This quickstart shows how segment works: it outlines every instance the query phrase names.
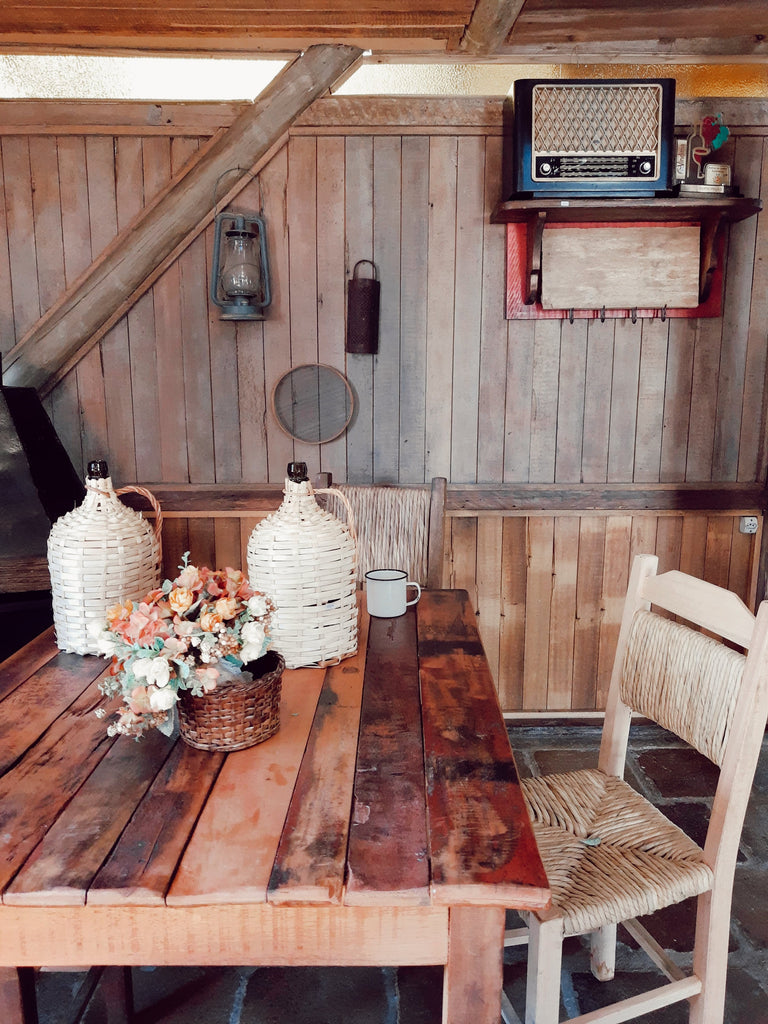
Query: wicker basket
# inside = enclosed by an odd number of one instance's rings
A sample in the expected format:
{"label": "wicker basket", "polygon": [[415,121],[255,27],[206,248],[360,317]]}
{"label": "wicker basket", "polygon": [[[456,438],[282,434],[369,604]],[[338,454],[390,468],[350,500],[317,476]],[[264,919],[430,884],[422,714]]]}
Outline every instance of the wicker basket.
{"label": "wicker basket", "polygon": [[214,690],[199,697],[195,696],[189,691],[180,691],[177,705],[181,737],[190,746],[204,750],[236,751],[253,746],[269,738],[278,731],[282,675],[285,665],[283,657],[275,651],[269,651],[261,660],[267,671],[259,677],[240,681],[235,677]]}
{"label": "wicker basket", "polygon": [[[143,488],[130,486],[115,492],[109,475],[99,476],[89,472],[86,481],[87,493],[82,505],[58,519],[54,524],[48,537],[48,556],[56,642],[61,650],[80,654],[97,653],[97,647],[88,627],[95,622],[105,623],[107,608],[119,602],[140,599],[160,584],[161,549],[160,536],[162,521],[159,506],[153,496]],[[121,502],[117,495],[129,491],[139,492],[149,499],[157,514],[154,529],[141,515]]]}
{"label": "wicker basket", "polygon": [[297,481],[287,478],[285,482],[285,498],[279,509],[257,524],[250,536],[247,551],[248,576],[252,587],[268,595],[275,605],[270,631],[273,644],[283,654],[287,668],[314,667],[337,662],[355,653],[357,648],[358,614],[356,595],[356,545],[351,510],[349,527],[318,505],[308,479]]}

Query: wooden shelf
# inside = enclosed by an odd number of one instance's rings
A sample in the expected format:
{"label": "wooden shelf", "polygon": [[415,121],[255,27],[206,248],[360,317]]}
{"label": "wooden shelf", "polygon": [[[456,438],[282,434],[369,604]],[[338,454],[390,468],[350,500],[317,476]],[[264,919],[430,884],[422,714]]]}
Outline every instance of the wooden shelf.
{"label": "wooden shelf", "polygon": [[591,224],[633,222],[699,223],[701,227],[701,254],[699,278],[699,293],[701,302],[706,301],[716,263],[717,239],[725,225],[756,215],[762,208],[761,200],[747,197],[714,195],[705,197],[614,198],[539,198],[512,200],[500,203],[491,217],[492,223],[527,224],[527,270],[528,292],[526,302],[536,302],[541,295],[541,247],[543,230],[547,223],[587,223]]}

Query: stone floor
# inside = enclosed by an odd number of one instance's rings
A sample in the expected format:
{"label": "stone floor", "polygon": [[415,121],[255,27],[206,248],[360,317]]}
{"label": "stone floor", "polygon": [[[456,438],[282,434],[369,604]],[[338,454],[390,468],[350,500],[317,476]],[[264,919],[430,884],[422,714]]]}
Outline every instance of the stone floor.
{"label": "stone floor", "polygon": [[[135,1024],[347,1024],[438,1024],[441,1017],[441,968],[240,968],[218,969],[192,966],[183,968],[134,969]],[[744,828],[735,883],[725,1024],[768,1024],[768,743],[766,739]],[[634,728],[627,779],[666,810],[667,815],[699,842],[716,778],[716,770],[702,757],[654,726],[639,725]],[[603,986],[588,971],[588,956],[579,939],[566,942],[562,981],[563,1015],[569,1017],[658,984],[660,976],[630,938],[620,932],[616,980]],[[596,764],[599,728],[568,723],[556,726],[509,726],[509,731],[521,776]],[[47,972],[38,977],[39,1024],[72,1024],[72,1015],[82,997],[83,974]],[[691,962],[693,907],[684,904],[646,919],[646,925],[681,966]],[[518,947],[505,952],[504,987],[517,1012],[523,1015],[526,949]],[[651,1024],[686,1024],[687,1015],[684,1003],[642,1017]],[[102,993],[98,991],[80,1019],[81,1024],[108,1024]]]}

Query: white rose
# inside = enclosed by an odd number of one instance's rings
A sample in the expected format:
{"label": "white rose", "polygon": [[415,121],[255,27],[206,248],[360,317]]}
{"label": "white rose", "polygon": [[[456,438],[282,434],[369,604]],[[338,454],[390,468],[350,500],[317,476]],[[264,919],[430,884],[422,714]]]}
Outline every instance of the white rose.
{"label": "white rose", "polygon": [[264,595],[256,594],[249,599],[247,603],[247,607],[251,614],[257,617],[264,616],[267,612],[267,604]]}
{"label": "white rose", "polygon": [[148,691],[150,708],[157,712],[169,710],[177,702],[177,694],[170,688],[166,688],[158,689],[153,687]]}
{"label": "white rose", "polygon": [[246,623],[242,628],[241,637],[245,644],[262,646],[265,638],[265,631],[263,625],[259,622],[254,621]]}
{"label": "white rose", "polygon": [[88,632],[96,647],[98,653],[108,657],[114,656],[117,651],[117,645],[114,638],[109,631],[105,630],[98,622],[92,622],[88,627]]}
{"label": "white rose", "polygon": [[169,681],[170,677],[170,668],[167,660],[163,658],[146,658],[135,661],[133,665],[133,674],[135,678],[145,679],[148,684],[153,684],[159,687],[165,687]]}

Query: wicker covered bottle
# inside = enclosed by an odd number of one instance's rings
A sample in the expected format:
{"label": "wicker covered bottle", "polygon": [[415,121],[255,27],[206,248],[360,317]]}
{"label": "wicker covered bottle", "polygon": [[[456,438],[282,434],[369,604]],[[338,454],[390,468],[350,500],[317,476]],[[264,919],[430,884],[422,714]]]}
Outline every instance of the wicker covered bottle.
{"label": "wicker covered bottle", "polygon": [[[130,486],[115,492],[105,460],[96,460],[89,463],[86,479],[86,496],[82,504],[54,522],[48,540],[48,560],[51,583],[54,623],[57,645],[62,650],[79,654],[96,653],[92,623],[104,625],[108,607],[120,602],[139,599],[160,585],[160,509],[151,495],[142,488]],[[155,507],[157,517],[154,530],[141,514],[122,503],[117,495],[126,491],[136,491],[145,495]]]}
{"label": "wicker covered bottle", "polygon": [[257,524],[250,536],[247,551],[248,576],[252,587],[269,595],[276,607],[271,626],[272,646],[281,653],[288,668],[319,665],[337,661],[354,654],[357,648],[356,547],[354,531],[318,505],[304,463],[289,463],[284,499],[279,509]]}

